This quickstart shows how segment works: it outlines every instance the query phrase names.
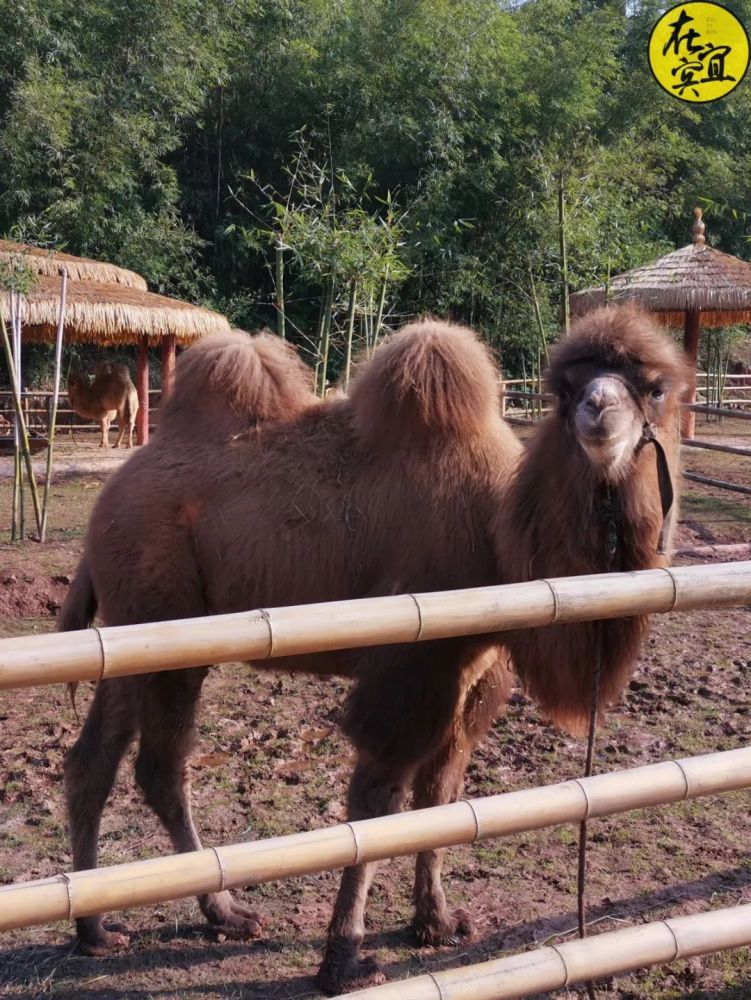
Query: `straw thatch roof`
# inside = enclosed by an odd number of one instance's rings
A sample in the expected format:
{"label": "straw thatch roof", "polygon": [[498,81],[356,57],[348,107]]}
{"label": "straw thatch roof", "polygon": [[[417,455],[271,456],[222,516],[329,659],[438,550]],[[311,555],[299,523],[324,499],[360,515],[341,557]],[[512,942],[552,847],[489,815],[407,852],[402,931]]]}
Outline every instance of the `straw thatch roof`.
{"label": "straw thatch roof", "polygon": [[0,261],[13,264],[18,260],[30,270],[40,275],[57,276],[64,266],[70,279],[112,283],[145,291],[148,287],[145,279],[135,272],[104,262],[5,240],[0,240]]}
{"label": "straw thatch roof", "polygon": [[586,289],[571,296],[571,315],[581,315],[609,302],[633,301],[656,314],[656,318],[667,325],[684,326],[686,310],[700,311],[702,327],[721,326],[751,321],[751,264],[701,243],[692,243],[651,263],[627,272],[612,279],[608,293],[604,287]]}
{"label": "straw thatch roof", "polygon": [[[216,312],[175,299],[120,285],[98,283],[90,281],[70,281],[68,285],[65,324],[65,342],[109,344],[136,344],[146,335],[150,343],[156,343],[165,335],[175,335],[177,343],[186,345],[205,335],[228,331],[230,326],[226,318]],[[54,339],[60,303],[60,282],[58,278],[38,276],[29,291],[22,296],[21,314],[25,339],[43,341]],[[10,317],[9,293],[0,291],[0,309],[6,320]]]}

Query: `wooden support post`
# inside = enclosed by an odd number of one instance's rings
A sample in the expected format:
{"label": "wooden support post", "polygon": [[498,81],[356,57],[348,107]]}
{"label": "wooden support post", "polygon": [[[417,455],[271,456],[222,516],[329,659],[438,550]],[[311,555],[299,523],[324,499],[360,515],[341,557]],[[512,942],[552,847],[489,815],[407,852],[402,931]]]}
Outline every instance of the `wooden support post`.
{"label": "wooden support post", "polygon": [[[690,365],[689,382],[684,399],[687,404],[694,404],[696,397],[696,374],[698,359],[698,353],[700,326],[700,314],[698,310],[686,310],[684,334],[684,350]],[[684,409],[681,418],[681,434],[683,438],[693,439],[695,431],[695,415],[693,411]]]}
{"label": "wooden support post", "polygon": [[163,402],[170,394],[174,385],[176,354],[176,336],[172,334],[163,337],[161,343],[161,377],[162,387],[161,398]]}
{"label": "wooden support post", "polygon": [[139,340],[137,355],[137,369],[136,384],[139,406],[136,424],[138,445],[144,445],[148,443],[149,431],[149,378],[148,341],[145,336]]}

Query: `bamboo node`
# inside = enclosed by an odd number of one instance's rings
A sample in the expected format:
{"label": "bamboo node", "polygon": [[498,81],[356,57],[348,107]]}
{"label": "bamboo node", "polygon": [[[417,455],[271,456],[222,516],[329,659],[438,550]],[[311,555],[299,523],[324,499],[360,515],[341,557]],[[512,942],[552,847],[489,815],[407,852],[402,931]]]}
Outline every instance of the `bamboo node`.
{"label": "bamboo node", "polygon": [[564,956],[561,952],[559,946],[554,945],[550,945],[551,949],[557,954],[563,966],[564,977],[564,981],[561,985],[561,988],[567,988],[570,984],[570,973]]}
{"label": "bamboo node", "polygon": [[462,802],[466,804],[469,808],[473,818],[475,827],[475,832],[472,843],[476,843],[480,838],[480,824],[476,809],[471,801],[467,799],[461,799]]}
{"label": "bamboo node", "polygon": [[105,676],[107,660],[104,637],[99,627],[92,626],[92,629],[95,633],[98,639],[100,654],[100,658],[101,662],[97,682],[101,681]]}
{"label": "bamboo node", "polygon": [[584,783],[586,779],[581,779],[576,778],[571,779],[571,783],[577,785],[583,794],[585,802],[585,813],[583,817],[581,817],[580,822],[586,822],[590,816],[591,810],[591,801],[588,794],[585,783]]}
{"label": "bamboo node", "polygon": [[343,823],[349,830],[352,836],[354,846],[355,854],[352,866],[358,866],[361,862],[361,850],[356,828],[355,824],[348,822]]}
{"label": "bamboo node", "polygon": [[668,612],[674,611],[676,607],[678,598],[678,583],[675,576],[669,567],[661,567],[662,571],[670,577],[673,589],[673,599]]}
{"label": "bamboo node", "polygon": [[269,632],[269,647],[265,658],[272,658],[275,648],[275,637],[271,614],[265,609],[259,609],[259,613],[267,625]]}
{"label": "bamboo node", "polygon": [[68,873],[62,873],[59,877],[65,885],[68,899],[68,914],[67,919],[70,920],[74,919],[73,885],[71,877]]}
{"label": "bamboo node", "polygon": [[428,978],[432,981],[437,990],[438,1000],[445,1000],[445,996],[442,989],[439,981],[436,977],[431,971],[427,973]]}
{"label": "bamboo node", "polygon": [[675,952],[673,958],[668,961],[671,963],[680,959],[681,957],[681,951],[676,933],[671,925],[671,921],[667,919],[662,922],[671,934],[675,947]]}
{"label": "bamboo node", "polygon": [[544,579],[540,581],[547,585],[551,593],[553,600],[553,616],[551,620],[548,624],[553,624],[557,622],[559,613],[559,604],[558,595],[555,588],[549,579]]}
{"label": "bamboo node", "polygon": [[210,847],[216,859],[220,874],[220,882],[218,891],[221,892],[225,890],[226,886],[226,872],[219,849],[216,847]]}
{"label": "bamboo node", "polygon": [[423,621],[421,607],[417,598],[413,593],[408,595],[411,598],[415,605],[417,611],[418,621],[418,631],[413,641],[420,641],[423,631]]}
{"label": "bamboo node", "polygon": [[675,760],[672,762],[677,766],[680,771],[684,781],[685,791],[683,796],[683,800],[689,799],[690,795],[690,785],[688,776],[685,769],[679,761]]}

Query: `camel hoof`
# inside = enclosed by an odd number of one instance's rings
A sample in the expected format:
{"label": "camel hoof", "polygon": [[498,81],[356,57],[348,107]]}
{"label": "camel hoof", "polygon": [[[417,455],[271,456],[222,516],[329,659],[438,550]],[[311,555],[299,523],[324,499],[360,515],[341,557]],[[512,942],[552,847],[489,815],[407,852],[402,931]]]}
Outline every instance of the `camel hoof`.
{"label": "camel hoof", "polygon": [[204,912],[211,926],[212,937],[218,938],[222,937],[237,940],[242,940],[261,937],[262,931],[262,918],[256,911],[252,911],[237,902],[227,893],[225,898],[223,893],[219,899],[208,904]]}
{"label": "camel hoof", "polygon": [[316,985],[328,996],[336,996],[379,985],[386,981],[386,977],[375,960],[369,957],[362,959],[350,957],[345,960],[332,959],[327,955],[322,964],[316,977]]}
{"label": "camel hoof", "polygon": [[79,954],[91,957],[100,957],[105,956],[128,946],[130,939],[125,926],[118,923],[111,924],[106,927],[101,922],[97,928],[85,931],[79,938],[77,945],[77,950]]}
{"label": "camel hoof", "polygon": [[473,925],[469,912],[463,909],[457,909],[450,915],[439,919],[434,917],[430,920],[426,920],[416,917],[413,927],[419,945],[427,947],[455,946],[461,943],[463,939],[470,938],[474,931]]}

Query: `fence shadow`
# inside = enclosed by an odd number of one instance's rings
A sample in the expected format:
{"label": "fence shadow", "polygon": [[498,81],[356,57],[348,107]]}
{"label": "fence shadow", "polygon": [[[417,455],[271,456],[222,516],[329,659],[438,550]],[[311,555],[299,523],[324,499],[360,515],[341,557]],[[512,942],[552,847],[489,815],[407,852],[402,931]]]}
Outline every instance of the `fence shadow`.
{"label": "fence shadow", "polygon": [[[251,1000],[306,1000],[319,997],[313,978],[322,949],[324,927],[311,936],[295,940],[298,964],[300,946],[311,957],[307,975],[293,975],[274,982],[253,980],[254,962],[285,950],[284,940],[209,944],[203,924],[183,925],[178,939],[171,927],[132,933],[130,950],[100,960],[75,955],[72,940],[59,946],[36,945],[0,950],[0,994],[23,996],[27,1000],[43,996],[64,1000],[84,997],[88,1000],[169,1000],[209,992],[219,998]],[[483,961],[509,950],[534,948],[571,930],[577,923],[574,909],[567,912],[494,929],[458,947],[438,950],[412,949],[408,928],[403,926],[367,936],[365,950],[381,953],[383,968],[390,980]],[[686,901],[708,901],[718,893],[743,890],[751,884],[751,870],[737,866],[699,879],[677,883],[650,893],[630,896],[588,909],[589,921],[609,919],[633,921],[636,915],[649,917],[653,912]],[[202,975],[202,984],[159,988],[117,986],[117,978],[172,967],[188,969],[214,965],[225,958],[240,959],[249,976],[233,974],[232,980],[208,984]],[[751,995],[751,981],[745,986],[723,988],[715,992],[698,989],[684,994],[684,1000],[743,1000]],[[402,953],[409,948],[409,958],[389,961],[388,953]]]}

